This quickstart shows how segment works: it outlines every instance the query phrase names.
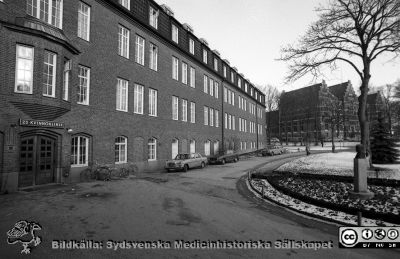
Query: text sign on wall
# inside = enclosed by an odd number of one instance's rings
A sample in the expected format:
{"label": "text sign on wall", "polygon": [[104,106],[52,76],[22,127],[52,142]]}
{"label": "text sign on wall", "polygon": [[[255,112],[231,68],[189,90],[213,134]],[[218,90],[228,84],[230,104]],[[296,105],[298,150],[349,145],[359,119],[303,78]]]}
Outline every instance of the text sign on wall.
{"label": "text sign on wall", "polygon": [[37,127],[56,128],[64,128],[64,123],[49,121],[36,120],[32,120],[20,119],[19,124],[22,126]]}

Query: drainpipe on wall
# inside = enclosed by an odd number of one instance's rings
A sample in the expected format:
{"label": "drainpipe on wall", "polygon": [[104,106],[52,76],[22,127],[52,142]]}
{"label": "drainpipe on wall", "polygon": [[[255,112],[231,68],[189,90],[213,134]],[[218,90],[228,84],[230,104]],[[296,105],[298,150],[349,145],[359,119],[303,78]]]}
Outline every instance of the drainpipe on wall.
{"label": "drainpipe on wall", "polygon": [[220,125],[221,123],[222,137],[221,135],[222,149],[224,155],[225,153],[225,148],[224,131],[225,126],[224,123],[224,118],[225,120],[224,113],[224,93],[223,88],[224,90],[224,84],[225,80],[223,79],[222,78],[221,85],[220,90],[219,88],[220,93],[222,106],[221,107],[221,115],[219,119],[221,121]]}
{"label": "drainpipe on wall", "polygon": [[257,151],[259,148],[259,142],[258,144],[259,136],[259,132],[258,117],[258,105],[256,101],[256,142],[257,140],[256,145]]}

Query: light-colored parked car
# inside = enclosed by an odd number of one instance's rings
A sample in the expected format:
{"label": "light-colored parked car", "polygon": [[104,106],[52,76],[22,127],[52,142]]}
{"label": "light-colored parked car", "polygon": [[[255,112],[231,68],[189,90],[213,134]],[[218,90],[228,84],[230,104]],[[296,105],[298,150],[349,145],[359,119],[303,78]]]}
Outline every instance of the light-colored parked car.
{"label": "light-colored parked car", "polygon": [[207,157],[203,157],[198,153],[193,153],[189,154],[186,153],[182,154],[178,154],[173,160],[169,160],[166,162],[165,169],[169,172],[172,170],[181,170],[185,172],[189,169],[198,167],[203,168],[206,166],[207,162]]}
{"label": "light-colored parked car", "polygon": [[267,146],[267,148],[263,149],[261,153],[262,153],[262,156],[266,156],[268,155],[270,156],[282,154],[286,152],[286,151],[282,146],[274,145],[270,145],[272,146]]}

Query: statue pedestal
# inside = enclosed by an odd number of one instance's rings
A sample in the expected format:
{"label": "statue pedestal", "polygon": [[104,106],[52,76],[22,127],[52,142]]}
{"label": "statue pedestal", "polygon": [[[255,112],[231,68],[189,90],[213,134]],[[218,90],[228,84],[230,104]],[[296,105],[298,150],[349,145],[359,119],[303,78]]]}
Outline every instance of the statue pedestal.
{"label": "statue pedestal", "polygon": [[363,200],[372,198],[375,195],[367,189],[367,169],[369,164],[368,160],[368,156],[367,158],[354,158],[354,191],[350,191],[349,194],[350,194],[350,198],[356,199],[358,198]]}

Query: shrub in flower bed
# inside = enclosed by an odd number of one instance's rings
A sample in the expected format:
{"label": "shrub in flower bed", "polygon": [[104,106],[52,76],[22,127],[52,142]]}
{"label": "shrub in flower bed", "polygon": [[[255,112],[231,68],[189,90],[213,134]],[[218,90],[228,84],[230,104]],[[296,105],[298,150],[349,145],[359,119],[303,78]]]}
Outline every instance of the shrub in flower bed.
{"label": "shrub in flower bed", "polygon": [[353,184],[349,181],[339,181],[331,179],[313,179],[306,177],[302,174],[298,175],[287,173],[283,173],[267,175],[267,179],[273,187],[285,194],[291,196],[304,202],[331,209],[342,211],[353,215],[360,211],[367,217],[378,219],[397,224],[400,224],[400,187],[376,185],[369,185],[369,190],[375,194],[374,198],[367,200],[354,200],[349,198],[349,191],[353,190]]}

